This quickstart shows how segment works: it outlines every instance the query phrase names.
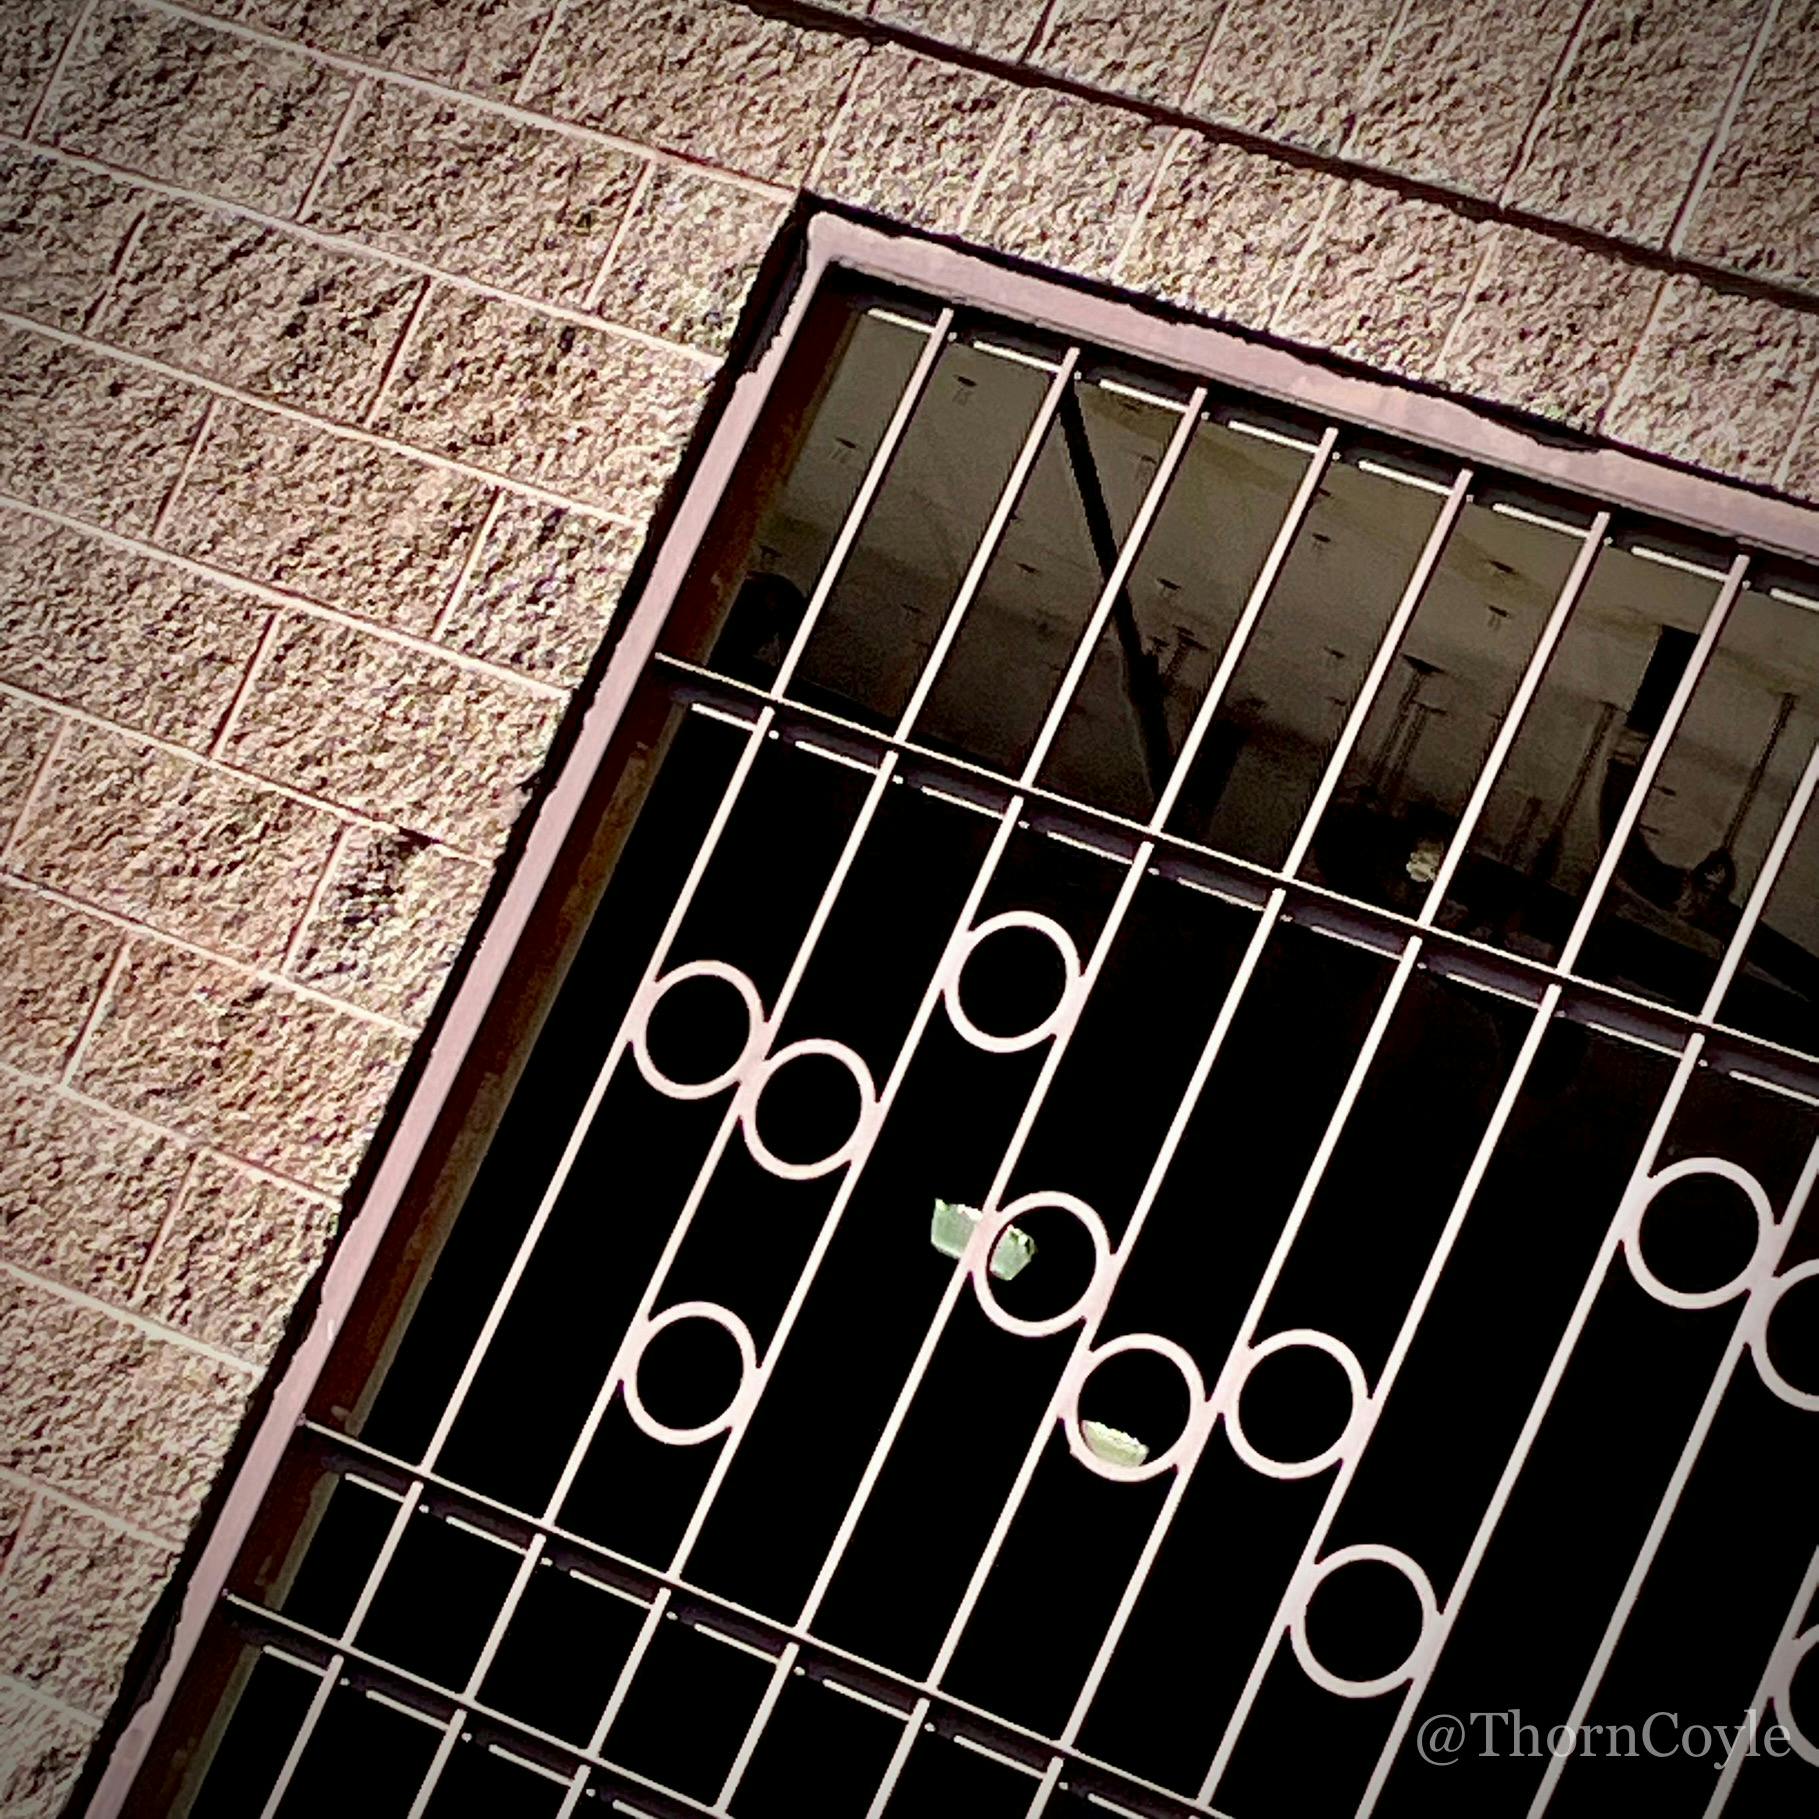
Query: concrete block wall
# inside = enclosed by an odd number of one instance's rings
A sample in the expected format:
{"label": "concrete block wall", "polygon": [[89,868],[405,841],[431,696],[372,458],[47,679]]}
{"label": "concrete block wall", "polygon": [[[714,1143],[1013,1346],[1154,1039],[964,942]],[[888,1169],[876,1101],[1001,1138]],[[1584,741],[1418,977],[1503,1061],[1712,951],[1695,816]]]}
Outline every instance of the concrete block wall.
{"label": "concrete block wall", "polygon": [[58,1810],[289,1310],[329,1240],[342,1196],[461,940],[700,407],[764,248],[801,187],[1807,499],[1819,499],[1819,4],[1795,0],[901,0],[770,6],[695,0],[3,0],[0,43],[0,1811]]}

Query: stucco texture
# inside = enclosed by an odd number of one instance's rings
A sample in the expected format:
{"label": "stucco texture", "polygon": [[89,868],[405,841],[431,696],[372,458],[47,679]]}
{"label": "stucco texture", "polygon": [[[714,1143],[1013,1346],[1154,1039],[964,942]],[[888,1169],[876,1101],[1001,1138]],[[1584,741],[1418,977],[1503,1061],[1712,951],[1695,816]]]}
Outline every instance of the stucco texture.
{"label": "stucco texture", "polygon": [[0,7],[0,1128],[0,1546],[0,1809],[58,1811],[295,1298],[322,1256],[353,1178],[699,413],[765,245],[801,188],[1812,500],[1819,497],[1814,8],[1751,0],[1688,8],[1641,0],[1436,0],[1340,8],[1321,0],[1012,4],[863,0],[764,13],[732,0],[218,0],[18,0]]}

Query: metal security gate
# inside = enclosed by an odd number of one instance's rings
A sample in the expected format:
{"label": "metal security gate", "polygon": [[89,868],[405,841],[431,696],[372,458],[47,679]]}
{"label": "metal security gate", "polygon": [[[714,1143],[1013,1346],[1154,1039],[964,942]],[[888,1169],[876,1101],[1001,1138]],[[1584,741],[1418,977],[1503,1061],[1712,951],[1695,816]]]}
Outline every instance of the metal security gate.
{"label": "metal security gate", "polygon": [[777,326],[722,415],[582,733],[459,994],[189,1590],[170,1666],[120,1742],[91,1811],[257,1815],[920,1813],[1810,1812],[1819,1786],[1813,1505],[1819,1060],[1819,583],[1808,514],[1601,452],[1552,449],[1468,413],[823,217]]}

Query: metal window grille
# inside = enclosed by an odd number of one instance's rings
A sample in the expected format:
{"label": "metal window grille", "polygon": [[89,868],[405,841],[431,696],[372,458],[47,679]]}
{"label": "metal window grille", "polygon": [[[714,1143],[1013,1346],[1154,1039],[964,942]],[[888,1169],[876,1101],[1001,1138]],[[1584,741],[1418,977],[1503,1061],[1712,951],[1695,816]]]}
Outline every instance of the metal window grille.
{"label": "metal window grille", "polygon": [[[954,253],[820,216],[770,334],[727,398],[583,728],[450,1011],[189,1588],[168,1667],[118,1745],[90,1811],[427,1814],[986,1814],[1812,1810],[1819,1737],[1796,1681],[1819,1633],[1811,1480],[1819,1115],[1819,581],[1811,516],[1767,499],[1521,429]],[[1658,1709],[1722,1730],[1703,1753],[1533,1749],[1521,1729],[1641,1726]],[[1434,1768],[1415,1742],[1445,1712],[1477,1724],[1491,1753]],[[1778,1756],[1734,1731],[1746,1708],[1792,1739]]]}

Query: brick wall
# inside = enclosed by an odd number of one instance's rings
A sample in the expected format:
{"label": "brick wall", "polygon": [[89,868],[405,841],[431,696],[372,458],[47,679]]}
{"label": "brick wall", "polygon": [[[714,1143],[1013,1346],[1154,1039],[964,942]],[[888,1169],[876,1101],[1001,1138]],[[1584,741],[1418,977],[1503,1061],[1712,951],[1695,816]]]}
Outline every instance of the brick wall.
{"label": "brick wall", "polygon": [[761,253],[800,186],[1809,499],[1819,498],[1819,4],[1791,0],[878,0],[762,9],[720,0],[353,0],[5,0],[0,6],[0,1405],[0,1810],[55,1812],[358,1164],[690,430]]}

